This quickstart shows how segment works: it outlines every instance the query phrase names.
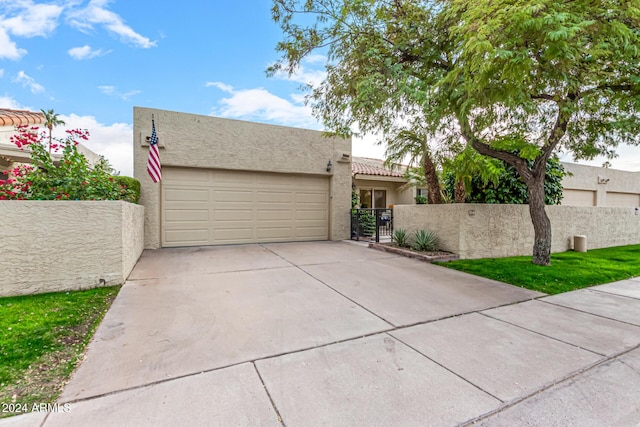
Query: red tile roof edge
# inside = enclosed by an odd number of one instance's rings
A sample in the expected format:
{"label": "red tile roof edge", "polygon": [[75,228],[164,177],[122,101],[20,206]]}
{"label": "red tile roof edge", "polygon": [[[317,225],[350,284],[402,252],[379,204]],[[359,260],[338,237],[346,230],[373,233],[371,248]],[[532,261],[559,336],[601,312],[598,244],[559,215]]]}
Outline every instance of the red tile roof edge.
{"label": "red tile roof edge", "polygon": [[40,112],[35,112],[24,110],[0,109],[0,126],[4,126],[33,125],[42,124],[46,121],[44,115]]}

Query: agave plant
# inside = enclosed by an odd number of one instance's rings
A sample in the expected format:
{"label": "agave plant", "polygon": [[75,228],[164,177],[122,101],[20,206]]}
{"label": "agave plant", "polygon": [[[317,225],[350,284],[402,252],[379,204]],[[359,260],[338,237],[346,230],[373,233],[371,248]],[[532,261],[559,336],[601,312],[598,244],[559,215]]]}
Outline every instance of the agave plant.
{"label": "agave plant", "polygon": [[411,246],[409,244],[408,235],[405,229],[400,228],[395,230],[394,229],[393,235],[392,237],[394,242],[400,247],[407,247]]}
{"label": "agave plant", "polygon": [[436,251],[439,244],[439,240],[435,233],[431,231],[421,229],[415,231],[414,238],[414,243],[413,248],[418,251]]}

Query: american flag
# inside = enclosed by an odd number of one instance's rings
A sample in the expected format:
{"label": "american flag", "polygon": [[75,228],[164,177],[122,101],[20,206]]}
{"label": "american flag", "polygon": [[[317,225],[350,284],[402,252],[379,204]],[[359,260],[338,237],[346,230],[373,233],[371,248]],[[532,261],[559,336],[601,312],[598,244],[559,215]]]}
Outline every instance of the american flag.
{"label": "american flag", "polygon": [[154,119],[152,117],[152,132],[150,142],[147,170],[150,176],[154,183],[160,182],[161,178],[161,166],[160,161],[158,144],[158,140],[155,127]]}

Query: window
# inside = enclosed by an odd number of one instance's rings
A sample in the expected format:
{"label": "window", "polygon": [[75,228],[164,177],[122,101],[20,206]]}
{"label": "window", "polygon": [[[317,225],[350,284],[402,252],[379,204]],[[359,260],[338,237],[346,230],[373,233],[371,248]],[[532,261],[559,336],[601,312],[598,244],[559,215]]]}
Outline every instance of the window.
{"label": "window", "polygon": [[360,204],[361,208],[387,208],[386,197],[386,190],[370,189],[360,189]]}
{"label": "window", "polygon": [[427,197],[428,195],[428,190],[425,188],[417,188],[416,191],[416,196],[420,196]]}

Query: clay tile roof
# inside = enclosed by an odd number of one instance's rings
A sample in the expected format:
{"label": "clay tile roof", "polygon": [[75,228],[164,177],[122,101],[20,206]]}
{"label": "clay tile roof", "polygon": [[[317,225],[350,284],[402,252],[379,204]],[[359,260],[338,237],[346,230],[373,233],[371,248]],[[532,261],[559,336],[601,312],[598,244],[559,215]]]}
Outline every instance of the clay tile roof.
{"label": "clay tile roof", "polygon": [[397,177],[402,178],[403,174],[397,171],[393,171],[385,168],[355,161],[352,161],[352,176],[359,174],[380,176]]}
{"label": "clay tile roof", "polygon": [[0,109],[0,126],[34,125],[41,124],[45,123],[45,119],[43,114],[39,112],[34,112],[23,110]]}

